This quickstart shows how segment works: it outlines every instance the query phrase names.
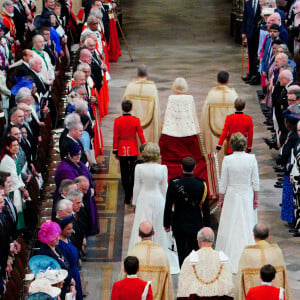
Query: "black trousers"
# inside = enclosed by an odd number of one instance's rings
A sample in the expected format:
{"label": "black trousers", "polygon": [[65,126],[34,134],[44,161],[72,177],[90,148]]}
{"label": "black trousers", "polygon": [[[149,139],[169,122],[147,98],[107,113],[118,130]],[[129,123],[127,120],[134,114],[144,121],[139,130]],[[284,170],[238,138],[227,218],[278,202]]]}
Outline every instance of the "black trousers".
{"label": "black trousers", "polygon": [[248,50],[249,64],[249,74],[252,75],[257,75],[258,72],[257,55],[259,40],[259,31],[253,33],[253,36],[250,38],[247,37]]}
{"label": "black trousers", "polygon": [[192,250],[198,250],[199,248],[197,240],[197,232],[188,234],[185,232],[174,231],[174,235],[177,247],[178,254],[180,267],[181,267],[185,258],[190,254]]}
{"label": "black trousers", "polygon": [[134,177],[134,173],[135,161],[137,160],[137,156],[119,156],[120,167],[122,184],[125,194],[125,202],[126,204],[130,204],[133,193]]}

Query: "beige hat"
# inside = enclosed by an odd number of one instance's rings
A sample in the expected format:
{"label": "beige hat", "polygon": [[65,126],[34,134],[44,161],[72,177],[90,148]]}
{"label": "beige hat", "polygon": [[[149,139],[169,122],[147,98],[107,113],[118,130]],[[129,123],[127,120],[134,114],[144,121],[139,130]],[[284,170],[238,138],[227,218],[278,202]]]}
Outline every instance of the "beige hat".
{"label": "beige hat", "polygon": [[52,297],[56,297],[61,293],[61,289],[56,287],[51,286],[50,282],[49,280],[45,278],[40,278],[42,279],[37,279],[32,282],[29,288],[29,293],[31,294],[39,292],[42,292],[47,294],[51,296]]}
{"label": "beige hat", "polygon": [[44,272],[39,272],[36,276],[35,278],[38,279],[45,278],[49,281],[51,285],[56,284],[63,281],[68,275],[68,271],[63,269],[59,270],[55,270],[49,269]]}
{"label": "beige hat", "polygon": [[275,9],[274,8],[264,7],[262,10],[261,16],[262,14],[262,16],[266,15],[270,15],[274,13]]}

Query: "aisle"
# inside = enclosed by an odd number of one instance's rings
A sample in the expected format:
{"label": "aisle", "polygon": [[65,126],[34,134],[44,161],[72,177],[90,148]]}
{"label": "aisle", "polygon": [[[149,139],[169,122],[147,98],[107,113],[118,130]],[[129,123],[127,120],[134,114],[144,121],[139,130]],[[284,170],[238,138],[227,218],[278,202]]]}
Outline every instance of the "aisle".
{"label": "aisle", "polygon": [[[103,119],[102,128],[105,147],[112,146],[113,121],[121,112],[120,105],[125,87],[130,80],[135,77],[137,66],[143,63],[149,66],[150,79],[155,81],[158,87],[162,117],[165,111],[167,99],[171,92],[170,88],[174,79],[179,76],[185,77],[190,87],[190,93],[194,96],[199,114],[204,100],[210,88],[216,85],[216,75],[221,68],[230,72],[230,85],[234,87],[242,98],[247,101],[246,113],[252,115],[254,122],[254,139],[253,152],[257,155],[260,171],[261,184],[259,220],[271,225],[271,241],[278,243],[284,252],[286,259],[293,299],[300,299],[300,287],[298,282],[300,266],[299,261],[300,254],[299,239],[292,238],[287,229],[281,222],[279,217],[280,213],[279,204],[282,190],[273,188],[275,177],[272,168],[277,152],[268,150],[261,137],[270,136],[263,124],[264,119],[260,111],[256,95],[256,88],[244,84],[240,78],[240,67],[241,47],[233,42],[229,35],[229,24],[231,1],[227,0],[192,0],[188,1],[176,0],[121,0],[123,15],[123,28],[133,56],[134,62],[130,62],[124,43],[121,40],[122,56],[117,63],[110,64],[111,79],[110,84],[110,114]],[[84,263],[83,269],[89,284],[87,289],[91,295],[85,299],[99,299],[108,300],[111,287],[114,281],[118,279],[120,268],[120,262],[99,262],[95,258],[95,262]],[[132,211],[125,211],[123,243],[123,256],[126,256],[133,216]]]}

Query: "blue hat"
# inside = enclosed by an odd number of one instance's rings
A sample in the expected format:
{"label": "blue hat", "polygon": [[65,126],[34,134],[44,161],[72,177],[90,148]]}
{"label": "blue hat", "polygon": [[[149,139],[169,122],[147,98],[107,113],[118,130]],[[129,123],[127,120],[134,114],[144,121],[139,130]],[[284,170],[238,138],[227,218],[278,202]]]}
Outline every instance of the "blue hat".
{"label": "blue hat", "polygon": [[32,257],[31,257],[29,261],[29,266],[31,270],[35,275],[39,273],[40,272],[45,272],[47,269],[60,270],[61,268],[60,264],[53,258],[45,255],[36,255]]}
{"label": "blue hat", "polygon": [[73,215],[69,215],[71,216],[68,216],[62,219],[59,223],[59,224],[61,228],[62,231],[68,224],[73,222],[75,219]]}
{"label": "blue hat", "polygon": [[82,150],[81,146],[77,143],[76,142],[72,142],[69,147],[70,147],[69,153],[71,157],[75,156],[76,155],[81,151],[82,151]]}
{"label": "blue hat", "polygon": [[[295,107],[289,107],[289,108],[283,111],[283,115],[284,119],[286,119],[288,121],[292,123],[297,123],[300,119],[300,110],[296,109],[293,108]],[[297,105],[296,105],[297,107],[299,106]]]}
{"label": "blue hat", "polygon": [[42,292],[37,292],[39,293],[35,293],[27,297],[26,300],[52,300],[57,298],[52,298],[51,296],[47,294]]}
{"label": "blue hat", "polygon": [[17,77],[15,76],[14,78],[17,83],[12,87],[11,92],[14,96],[17,94],[20,89],[20,88],[25,87],[31,90],[33,86],[33,82],[24,78],[25,77]]}

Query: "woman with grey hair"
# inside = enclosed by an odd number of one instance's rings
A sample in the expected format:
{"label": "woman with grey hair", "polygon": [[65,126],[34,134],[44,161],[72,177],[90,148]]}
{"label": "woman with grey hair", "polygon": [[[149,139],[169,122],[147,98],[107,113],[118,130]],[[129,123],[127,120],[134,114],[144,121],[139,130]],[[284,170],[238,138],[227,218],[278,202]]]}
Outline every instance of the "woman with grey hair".
{"label": "woman with grey hair", "polygon": [[188,85],[185,79],[181,77],[175,79],[172,88],[174,94],[169,96],[162,129],[162,134],[159,141],[159,145],[161,150],[162,163],[168,167],[168,180],[182,175],[181,163],[183,158],[190,156],[196,160],[194,175],[201,178],[206,181],[208,180],[206,162],[203,153],[204,149],[202,141],[199,137],[200,129],[198,118],[193,96],[188,94]]}
{"label": "woman with grey hair", "polygon": [[221,214],[216,245],[216,250],[221,250],[225,252],[232,264],[233,272],[237,274],[239,260],[243,249],[246,245],[250,245],[255,243],[252,230],[257,221],[258,194],[259,188],[259,178],[257,161],[254,154],[245,153],[247,142],[246,138],[239,132],[232,135],[230,141],[230,146],[233,150],[233,154],[225,157],[223,161],[221,177],[219,188],[219,206],[221,210]]}

